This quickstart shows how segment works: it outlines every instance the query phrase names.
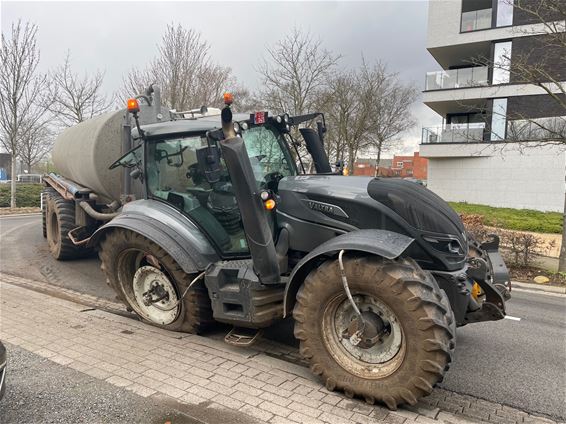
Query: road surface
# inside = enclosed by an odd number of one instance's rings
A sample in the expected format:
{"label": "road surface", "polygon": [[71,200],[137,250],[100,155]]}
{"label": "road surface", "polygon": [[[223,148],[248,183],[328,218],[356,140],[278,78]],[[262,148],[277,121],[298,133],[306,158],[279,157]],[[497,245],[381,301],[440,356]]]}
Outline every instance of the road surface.
{"label": "road surface", "polygon": [[[521,320],[508,320],[470,325],[458,329],[456,359],[442,385],[444,389],[508,405],[532,413],[545,414],[560,420],[566,420],[566,297],[516,291],[508,305],[508,314]],[[65,262],[58,262],[50,258],[46,243],[41,234],[41,216],[0,217],[0,236],[1,240],[0,265],[3,272],[41,280],[57,286],[65,287],[103,298],[115,300],[114,292],[106,285],[96,258]],[[278,331],[280,338],[290,339],[291,329],[287,328],[282,332]]]}

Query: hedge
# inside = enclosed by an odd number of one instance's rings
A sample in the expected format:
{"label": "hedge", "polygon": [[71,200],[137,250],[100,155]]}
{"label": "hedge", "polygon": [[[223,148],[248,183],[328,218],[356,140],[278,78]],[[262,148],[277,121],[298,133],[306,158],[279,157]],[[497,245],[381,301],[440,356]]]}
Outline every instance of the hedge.
{"label": "hedge", "polygon": [[[16,184],[16,207],[40,207],[40,194],[43,188],[43,184]],[[0,184],[0,207],[10,207],[10,184]]]}

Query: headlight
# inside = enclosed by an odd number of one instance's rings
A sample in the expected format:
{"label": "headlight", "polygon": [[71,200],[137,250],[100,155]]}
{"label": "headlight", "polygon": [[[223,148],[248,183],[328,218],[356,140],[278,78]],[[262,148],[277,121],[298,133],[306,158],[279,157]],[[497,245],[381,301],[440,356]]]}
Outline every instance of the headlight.
{"label": "headlight", "polygon": [[442,252],[447,253],[458,255],[463,255],[464,251],[458,239],[452,238],[433,237],[429,236],[424,236],[423,239],[431,244],[434,249]]}

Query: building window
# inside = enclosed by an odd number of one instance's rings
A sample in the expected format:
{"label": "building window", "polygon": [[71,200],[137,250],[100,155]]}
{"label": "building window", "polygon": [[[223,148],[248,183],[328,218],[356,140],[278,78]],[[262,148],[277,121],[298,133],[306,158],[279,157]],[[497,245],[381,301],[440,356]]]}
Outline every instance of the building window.
{"label": "building window", "polygon": [[497,6],[496,27],[509,26],[513,24],[513,12],[514,4],[513,0],[497,0]]}
{"label": "building window", "polygon": [[510,77],[510,70],[512,46],[512,41],[494,43],[493,67],[492,84],[502,84],[509,83]]}
{"label": "building window", "polygon": [[403,167],[403,162],[397,162],[397,167]]}
{"label": "building window", "polygon": [[507,98],[500,98],[498,99],[493,99],[492,117],[491,124],[491,135],[490,140],[495,141],[504,140],[506,135],[507,104]]}

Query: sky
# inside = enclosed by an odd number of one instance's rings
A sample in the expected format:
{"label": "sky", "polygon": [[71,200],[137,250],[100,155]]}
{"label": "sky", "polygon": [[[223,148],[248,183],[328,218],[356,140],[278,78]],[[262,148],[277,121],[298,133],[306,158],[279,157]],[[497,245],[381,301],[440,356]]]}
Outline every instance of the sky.
{"label": "sky", "polygon": [[[0,8],[2,33],[8,33],[11,24],[20,19],[38,24],[38,43],[41,53],[41,70],[46,71],[59,65],[70,50],[73,69],[80,73],[98,70],[105,71],[104,89],[108,94],[116,91],[122,84],[122,79],[132,67],[143,67],[155,56],[160,39],[167,25],[173,23],[198,30],[209,44],[212,58],[221,65],[230,66],[238,80],[252,90],[260,83],[256,68],[267,48],[285,35],[295,26],[308,31],[315,37],[321,39],[325,48],[343,56],[340,66],[353,67],[360,65],[362,54],[369,63],[378,60],[387,63],[389,71],[398,72],[403,82],[416,84],[419,89],[423,89],[426,72],[441,69],[426,50],[427,1],[395,1],[351,2],[187,2],[138,1],[116,2],[19,2],[1,1]],[[440,126],[441,118],[422,104],[420,98],[412,108],[418,124],[404,136],[404,144],[397,153],[409,153],[417,149],[422,126]]]}

